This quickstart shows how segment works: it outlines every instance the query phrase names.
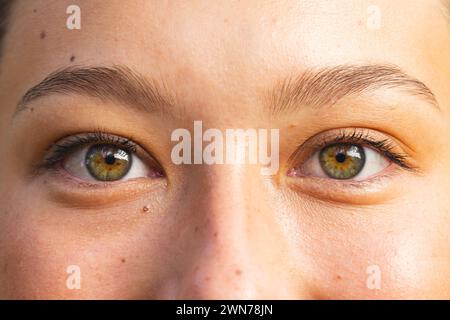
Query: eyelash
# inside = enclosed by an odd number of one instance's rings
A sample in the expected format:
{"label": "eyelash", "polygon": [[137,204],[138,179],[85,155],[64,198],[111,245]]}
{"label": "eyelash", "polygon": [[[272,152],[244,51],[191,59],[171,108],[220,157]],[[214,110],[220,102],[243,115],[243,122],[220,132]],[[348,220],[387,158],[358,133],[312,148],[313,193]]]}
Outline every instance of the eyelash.
{"label": "eyelash", "polygon": [[43,160],[41,167],[46,168],[51,168],[61,161],[63,161],[66,156],[80,147],[92,144],[102,143],[115,145],[130,153],[136,153],[137,149],[137,144],[130,140],[129,139],[100,131],[96,131],[91,133],[85,133],[66,137],[53,144],[49,149],[50,154]]}
{"label": "eyelash", "polygon": [[325,138],[317,144],[314,148],[315,151],[320,150],[325,147],[337,143],[350,143],[368,146],[378,151],[391,161],[403,168],[407,170],[415,170],[416,168],[408,164],[408,154],[392,151],[396,148],[393,142],[386,138],[381,140],[373,137],[369,131],[362,129],[353,128],[351,129],[343,129],[333,138]]}
{"label": "eyelash", "polygon": [[[137,144],[126,138],[107,133],[100,131],[96,131],[91,133],[85,133],[66,137],[53,144],[49,149],[50,153],[43,161],[40,167],[48,169],[52,168],[57,164],[64,160],[66,156],[80,147],[85,145],[101,143],[116,145],[130,153],[136,153],[137,148]],[[407,170],[415,170],[415,168],[407,163],[408,155],[406,154],[393,151],[395,147],[393,143],[387,139],[375,139],[366,129],[342,129],[333,139],[325,138],[314,147],[316,151],[335,143],[347,143],[362,144],[373,148],[382,154],[387,158],[401,167]],[[298,151],[293,156],[294,159]]]}

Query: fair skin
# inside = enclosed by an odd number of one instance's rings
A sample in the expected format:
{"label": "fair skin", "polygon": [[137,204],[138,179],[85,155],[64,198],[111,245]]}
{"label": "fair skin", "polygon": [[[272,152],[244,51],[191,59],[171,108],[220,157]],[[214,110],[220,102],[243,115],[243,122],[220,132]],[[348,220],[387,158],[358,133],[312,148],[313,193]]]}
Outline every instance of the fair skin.
{"label": "fair skin", "polygon": [[[82,13],[82,30],[66,29],[66,1],[17,1],[12,12],[1,63],[0,82],[0,178],[0,298],[216,299],[427,298],[450,298],[450,196],[450,147],[450,59],[449,28],[439,1],[252,1],[126,1],[77,1]],[[88,185],[60,170],[34,170],[53,143],[69,135],[99,131],[131,139],[156,158],[165,174],[158,178],[141,177],[128,180]],[[389,140],[413,170],[408,170],[393,162],[366,182],[288,175],[289,170],[301,164],[288,161],[298,148],[328,132],[361,128],[378,138]],[[271,177],[261,177],[259,165],[175,165],[171,160],[171,132],[178,128],[192,129],[194,120],[201,120],[207,128],[280,128],[280,170]],[[314,70],[347,65],[394,65],[430,89],[435,101],[404,88],[383,86],[348,95],[336,102],[313,107],[296,103],[289,112],[270,113],[266,97],[282,79]],[[108,67],[122,65],[153,81],[160,82],[176,97],[168,112],[149,112],[112,99],[98,99],[82,93],[52,93],[29,102],[24,110],[15,112],[20,97],[51,73],[65,67]],[[78,265],[81,271],[81,289],[72,291],[66,287],[67,266]],[[381,288],[372,290],[366,286],[368,266],[378,266],[381,273]],[[381,9],[380,29],[367,27],[368,7],[373,3]]]}

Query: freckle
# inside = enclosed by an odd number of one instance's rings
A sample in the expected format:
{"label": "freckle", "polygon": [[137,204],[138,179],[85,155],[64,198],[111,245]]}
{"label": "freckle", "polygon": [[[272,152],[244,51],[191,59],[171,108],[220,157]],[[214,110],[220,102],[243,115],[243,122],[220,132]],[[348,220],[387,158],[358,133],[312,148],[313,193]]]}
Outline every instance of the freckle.
{"label": "freckle", "polygon": [[34,110],[34,108],[32,106],[30,109],[30,112],[33,112]]}
{"label": "freckle", "polygon": [[143,212],[146,213],[150,210],[149,209],[148,206],[144,206],[142,209]]}
{"label": "freckle", "polygon": [[40,39],[45,39],[46,35],[45,31],[42,31],[40,34]]}
{"label": "freckle", "polygon": [[126,261],[125,257],[124,259],[123,257],[121,260],[122,263],[125,263]]}
{"label": "freckle", "polygon": [[218,235],[218,232],[216,232],[212,235],[215,237],[219,236]]}
{"label": "freckle", "polygon": [[338,280],[342,280],[342,277],[339,275],[337,275],[336,278]]}
{"label": "freckle", "polygon": [[239,276],[242,274],[242,271],[238,269],[236,269],[235,272],[236,275]]}
{"label": "freckle", "polygon": [[211,277],[206,277],[205,279],[206,281],[210,281],[211,279]]}
{"label": "freckle", "polygon": [[70,58],[70,62],[73,62],[75,60],[75,56],[73,54]]}
{"label": "freckle", "polygon": [[291,129],[296,127],[296,125],[292,124],[290,124],[289,127]]}
{"label": "freckle", "polygon": [[224,23],[228,23],[228,19],[226,18],[222,21],[224,21]]}
{"label": "freckle", "polygon": [[195,234],[198,230],[199,228],[197,225],[194,230]]}
{"label": "freckle", "polygon": [[33,9],[33,12],[36,13],[37,13],[37,9]]}

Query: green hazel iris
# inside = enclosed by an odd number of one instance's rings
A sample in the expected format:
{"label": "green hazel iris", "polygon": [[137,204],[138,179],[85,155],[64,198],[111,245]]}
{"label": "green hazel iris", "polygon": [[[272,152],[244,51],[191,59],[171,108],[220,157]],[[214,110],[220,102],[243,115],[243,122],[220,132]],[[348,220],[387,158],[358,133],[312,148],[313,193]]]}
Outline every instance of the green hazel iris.
{"label": "green hazel iris", "polygon": [[354,177],[363,169],[365,162],[365,154],[363,148],[357,145],[341,143],[337,143],[326,147],[321,150],[319,156],[320,165],[329,178],[338,179],[349,179]]}
{"label": "green hazel iris", "polygon": [[97,180],[104,181],[114,181],[123,178],[128,172],[131,166],[131,156],[128,152],[113,145],[102,144],[100,145],[95,145],[90,147],[86,155],[85,162],[87,168],[92,177],[93,177]]}

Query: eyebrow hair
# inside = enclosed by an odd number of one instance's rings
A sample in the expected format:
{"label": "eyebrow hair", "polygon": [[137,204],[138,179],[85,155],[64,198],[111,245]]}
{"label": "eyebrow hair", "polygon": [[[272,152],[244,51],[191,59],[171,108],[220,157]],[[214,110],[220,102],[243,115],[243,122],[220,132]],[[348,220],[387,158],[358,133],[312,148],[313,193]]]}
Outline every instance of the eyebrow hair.
{"label": "eyebrow hair", "polygon": [[16,114],[26,109],[29,103],[40,98],[48,96],[52,94],[81,94],[107,101],[119,102],[136,107],[142,111],[153,111],[157,110],[166,113],[170,113],[175,102],[175,97],[167,89],[163,82],[158,82],[154,80],[150,80],[133,71],[129,68],[124,66],[100,67],[76,67],[69,67],[53,72],[38,84],[34,86],[25,93],[19,102],[16,109]]}
{"label": "eyebrow hair", "polygon": [[274,89],[269,91],[269,111],[273,114],[277,114],[281,112],[289,112],[301,105],[318,106],[329,105],[333,105],[343,98],[355,94],[360,94],[378,89],[384,88],[402,90],[408,93],[421,98],[439,109],[437,101],[434,95],[431,91],[425,84],[401,71],[397,66],[389,65],[378,65],[343,65],[315,70],[309,70],[296,77],[289,77],[276,84]]}
{"label": "eyebrow hair", "polygon": [[[405,90],[411,94],[419,96],[439,109],[436,99],[431,91],[426,85],[402,72],[398,67],[389,65],[343,65],[315,70],[308,70],[296,78],[290,77],[279,83],[269,93],[269,111],[273,114],[292,111],[300,105],[319,105],[334,104],[341,99],[346,96],[380,88],[392,88]],[[171,114],[175,104],[175,95],[171,93],[163,83],[148,79],[124,66],[100,67],[83,67],[76,66],[60,69],[50,74],[42,81],[27,91],[18,103],[14,116],[21,111],[26,110],[29,103],[40,98],[54,94],[81,94],[107,101],[119,102],[136,107],[141,111],[153,111],[157,110],[162,113]]]}

